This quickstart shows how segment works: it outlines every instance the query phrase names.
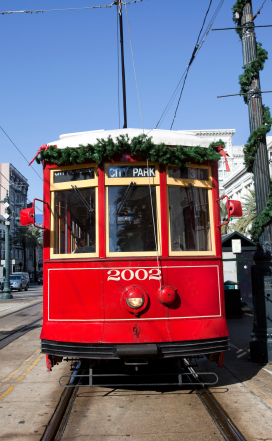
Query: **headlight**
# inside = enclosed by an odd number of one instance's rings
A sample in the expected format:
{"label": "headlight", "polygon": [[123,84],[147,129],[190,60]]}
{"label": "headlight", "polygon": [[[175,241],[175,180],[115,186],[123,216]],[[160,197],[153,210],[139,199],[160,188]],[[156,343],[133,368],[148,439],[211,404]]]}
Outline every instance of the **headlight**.
{"label": "headlight", "polygon": [[126,302],[128,306],[134,309],[138,309],[139,308],[144,304],[144,300],[146,300],[142,297],[131,297],[126,299]]}
{"label": "headlight", "polygon": [[121,302],[124,308],[129,312],[135,315],[136,316],[141,313],[143,313],[146,308],[147,308],[149,299],[148,295],[144,289],[138,286],[134,285],[133,286],[129,286],[122,292],[121,297]]}

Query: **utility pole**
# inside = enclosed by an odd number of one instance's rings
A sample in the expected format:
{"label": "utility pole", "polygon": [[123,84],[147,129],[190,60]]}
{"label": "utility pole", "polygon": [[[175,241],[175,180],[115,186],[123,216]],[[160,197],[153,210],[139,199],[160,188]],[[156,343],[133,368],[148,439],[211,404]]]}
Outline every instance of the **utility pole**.
{"label": "utility pole", "polygon": [[[257,244],[257,250],[254,255],[255,265],[252,266],[252,282],[253,292],[254,320],[252,334],[253,339],[250,343],[251,361],[266,363],[265,362],[272,361],[272,252],[271,231],[272,225],[268,225],[259,239],[259,244]],[[256,197],[257,216],[261,213],[266,205],[267,200],[270,190],[270,180],[268,156],[265,135],[260,143],[256,153],[253,168]],[[257,49],[253,18],[251,0],[244,5],[241,21],[243,27],[242,34],[243,61],[245,67],[257,57]],[[252,79],[251,93],[247,94],[250,128],[251,132],[263,125],[263,113],[259,74]]]}
{"label": "utility pole", "polygon": [[10,249],[9,245],[10,241],[9,233],[10,227],[10,218],[9,199],[8,190],[4,199],[5,200],[1,200],[0,203],[4,203],[5,208],[5,212],[4,216],[6,220],[5,223],[5,273],[6,271],[5,277],[4,288],[3,293],[1,297],[1,299],[12,299],[13,295],[11,294],[10,283]]}
{"label": "utility pole", "polygon": [[122,0],[118,0],[117,6],[119,9],[119,15],[120,35],[121,54],[122,72],[122,79],[123,99],[123,105],[124,119],[124,123],[123,128],[127,128],[127,118],[126,97],[126,93],[125,72],[124,56],[123,39],[123,31],[122,10]]}

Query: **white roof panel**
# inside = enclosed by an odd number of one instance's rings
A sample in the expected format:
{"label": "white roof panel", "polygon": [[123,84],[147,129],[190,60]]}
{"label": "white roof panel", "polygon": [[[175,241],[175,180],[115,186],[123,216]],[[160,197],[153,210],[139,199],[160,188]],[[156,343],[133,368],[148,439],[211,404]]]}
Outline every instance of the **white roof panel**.
{"label": "white roof panel", "polygon": [[48,145],[57,145],[57,147],[61,149],[67,147],[78,147],[79,145],[96,144],[98,139],[108,139],[109,136],[115,141],[118,136],[128,134],[129,138],[131,139],[145,133],[148,137],[152,137],[153,144],[159,144],[163,143],[166,145],[170,145],[177,146],[175,145],[192,146],[192,147],[199,146],[205,148],[209,147],[211,140],[207,138],[200,137],[185,131],[176,131],[152,129],[144,129],[146,130],[138,129],[128,128],[126,129],[104,130],[100,130],[66,134],[60,136],[60,140],[48,143]]}

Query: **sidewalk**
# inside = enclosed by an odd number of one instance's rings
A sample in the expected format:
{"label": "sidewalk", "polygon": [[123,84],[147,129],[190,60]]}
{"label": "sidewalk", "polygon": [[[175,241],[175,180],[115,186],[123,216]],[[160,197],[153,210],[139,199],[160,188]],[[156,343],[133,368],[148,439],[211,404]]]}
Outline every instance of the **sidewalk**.
{"label": "sidewalk", "polygon": [[219,378],[218,386],[209,389],[216,399],[227,413],[230,418],[247,441],[256,440],[272,441],[272,363],[265,364],[255,363],[251,362],[249,346],[253,324],[253,314],[249,311],[243,313],[242,319],[228,319],[228,324],[230,336],[230,351],[225,353],[224,367],[220,369],[206,361],[201,361],[199,364],[200,369],[216,372]]}

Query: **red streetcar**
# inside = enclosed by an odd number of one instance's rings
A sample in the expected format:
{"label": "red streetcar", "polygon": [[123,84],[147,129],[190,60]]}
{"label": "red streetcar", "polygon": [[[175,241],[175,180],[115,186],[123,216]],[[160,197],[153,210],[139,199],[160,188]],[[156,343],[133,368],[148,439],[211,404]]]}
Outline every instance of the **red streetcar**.
{"label": "red streetcar", "polygon": [[[41,351],[47,355],[47,365],[49,369],[64,358],[74,360],[89,360],[91,367],[101,360],[123,360],[136,366],[139,360],[146,362],[153,359],[193,357],[204,354],[221,364],[223,351],[228,350],[228,331],[225,317],[218,180],[218,162],[207,161],[200,165],[191,163],[184,166],[172,164],[162,165],[124,153],[106,158],[98,164],[93,161],[84,160],[82,164],[58,166],[52,162],[43,161],[44,179],[44,312],[41,336]],[[61,136],[59,141],[52,143],[59,149],[97,143],[97,139],[106,139],[110,136],[113,142],[121,135],[128,134],[130,140],[143,132],[135,129],[88,132]],[[179,146],[208,148],[211,141],[183,132],[155,130],[150,133],[154,145],[164,144],[171,150]],[[21,211],[21,221],[23,225],[35,223],[34,208]],[[240,203],[228,201],[229,215],[242,216]]]}

